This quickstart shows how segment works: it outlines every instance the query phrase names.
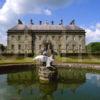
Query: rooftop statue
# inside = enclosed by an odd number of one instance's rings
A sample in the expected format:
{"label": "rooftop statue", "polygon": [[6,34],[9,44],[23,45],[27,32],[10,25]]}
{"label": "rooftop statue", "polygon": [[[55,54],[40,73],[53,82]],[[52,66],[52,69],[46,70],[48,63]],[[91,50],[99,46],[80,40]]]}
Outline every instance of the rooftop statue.
{"label": "rooftop statue", "polygon": [[18,24],[23,24],[21,20],[19,18],[18,20]]}
{"label": "rooftop statue", "polygon": [[75,24],[75,20],[73,19],[70,23],[70,25],[74,25]]}
{"label": "rooftop statue", "polygon": [[34,24],[32,19],[31,18],[30,23],[33,25]]}

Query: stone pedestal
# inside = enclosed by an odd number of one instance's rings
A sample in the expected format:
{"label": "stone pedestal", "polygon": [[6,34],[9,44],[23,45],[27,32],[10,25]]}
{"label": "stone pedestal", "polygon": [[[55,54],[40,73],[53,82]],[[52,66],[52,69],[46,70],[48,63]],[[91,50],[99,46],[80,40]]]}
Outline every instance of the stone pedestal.
{"label": "stone pedestal", "polygon": [[40,66],[38,72],[38,74],[40,82],[49,82],[55,80],[56,82],[57,78],[57,72],[58,74],[57,69],[56,67],[51,67],[47,68],[44,66]]}

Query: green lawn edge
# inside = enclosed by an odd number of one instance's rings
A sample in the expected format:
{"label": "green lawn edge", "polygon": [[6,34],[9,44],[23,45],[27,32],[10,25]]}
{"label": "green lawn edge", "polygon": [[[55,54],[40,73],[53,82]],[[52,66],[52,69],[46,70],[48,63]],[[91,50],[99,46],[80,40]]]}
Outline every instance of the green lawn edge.
{"label": "green lawn edge", "polygon": [[[56,56],[55,59],[55,64],[64,63],[75,63],[88,64],[100,64],[100,58],[95,58],[97,57],[93,58],[94,57],[88,58],[82,58],[68,57],[64,57]],[[24,58],[9,58],[1,59],[0,61],[0,65],[14,64],[36,64],[37,62],[32,60],[34,59],[31,57],[26,57]]]}

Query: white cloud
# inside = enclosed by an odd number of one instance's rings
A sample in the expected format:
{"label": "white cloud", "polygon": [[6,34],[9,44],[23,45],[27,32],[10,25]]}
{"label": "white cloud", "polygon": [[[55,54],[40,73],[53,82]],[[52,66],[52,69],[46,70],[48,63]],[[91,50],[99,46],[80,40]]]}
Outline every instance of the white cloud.
{"label": "white cloud", "polygon": [[17,19],[21,17],[25,14],[26,15],[31,13],[32,14],[39,14],[52,15],[52,11],[50,11],[57,7],[58,8],[63,5],[68,4],[69,4],[70,1],[75,1],[73,0],[6,0],[4,4],[0,10],[0,43],[6,43],[6,39],[7,33],[6,34],[7,29],[13,26],[17,20]]}
{"label": "white cloud", "polygon": [[48,9],[47,9],[43,12],[47,15],[51,15],[53,13]]}
{"label": "white cloud", "polygon": [[[7,40],[6,39],[7,34],[6,31],[16,23],[17,19],[22,18],[22,16],[30,14],[39,14],[52,15],[52,9],[53,11],[56,7],[57,9],[59,8],[70,4],[74,2],[78,1],[80,0],[6,0],[4,4],[0,10],[0,43],[5,43],[5,45]],[[86,31],[91,32],[89,31],[94,32],[88,29],[88,30]],[[97,27],[99,27],[100,26],[98,23]],[[90,33],[89,36],[91,36]],[[95,30],[98,31],[100,30]]]}
{"label": "white cloud", "polygon": [[100,42],[100,23],[98,23],[94,26],[92,26],[88,28],[86,28],[86,42],[87,44],[91,42]]}
{"label": "white cloud", "polygon": [[25,15],[30,13],[33,14],[41,14],[50,15],[53,13],[48,9],[46,9],[40,6],[39,4],[43,2],[39,2],[44,0],[29,0],[31,1],[27,0],[6,0],[4,4],[0,10],[0,43],[5,43],[6,45],[6,38],[7,32],[6,34],[7,29],[13,26],[17,20],[19,18],[25,14]]}

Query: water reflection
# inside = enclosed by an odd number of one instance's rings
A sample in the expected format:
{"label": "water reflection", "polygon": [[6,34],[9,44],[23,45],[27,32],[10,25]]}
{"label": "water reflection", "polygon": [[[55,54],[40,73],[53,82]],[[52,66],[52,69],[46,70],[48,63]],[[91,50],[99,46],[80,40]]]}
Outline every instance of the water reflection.
{"label": "water reflection", "polygon": [[38,78],[37,74],[35,70],[31,70],[33,71],[20,72],[16,73],[11,73],[7,75],[7,82],[9,85],[14,84],[18,85],[22,84],[29,85],[33,84]]}
{"label": "water reflection", "polygon": [[40,83],[39,86],[40,92],[42,93],[41,98],[41,100],[53,100],[53,94],[57,89],[58,83],[55,83],[43,84]]}
{"label": "water reflection", "polygon": [[[36,71],[32,71],[34,70],[30,71],[22,72],[10,73],[6,75],[0,75],[0,100],[67,100],[99,100],[100,98],[100,75],[98,74],[86,73],[81,71],[81,72],[76,71],[78,70],[69,70],[65,71],[65,75],[64,72],[62,75],[62,71],[60,71],[61,73],[60,74],[63,79],[65,79],[65,81],[62,81],[60,80],[57,82],[47,84],[43,84],[39,83],[36,77],[37,76]],[[71,81],[68,81],[69,80]]]}
{"label": "water reflection", "polygon": [[87,73],[86,75],[86,79],[90,82],[92,83],[90,84],[93,84],[97,86],[98,87],[100,87],[100,75],[96,74]]}
{"label": "water reflection", "polygon": [[74,82],[78,83],[82,83],[86,81],[86,77],[85,76],[86,72],[84,70],[76,69],[78,70],[74,69],[70,68],[71,69],[58,69],[59,80],[62,82],[65,82],[70,83],[71,82],[76,83]]}

